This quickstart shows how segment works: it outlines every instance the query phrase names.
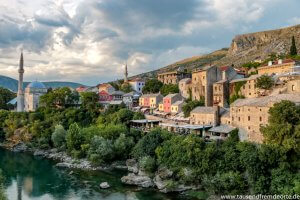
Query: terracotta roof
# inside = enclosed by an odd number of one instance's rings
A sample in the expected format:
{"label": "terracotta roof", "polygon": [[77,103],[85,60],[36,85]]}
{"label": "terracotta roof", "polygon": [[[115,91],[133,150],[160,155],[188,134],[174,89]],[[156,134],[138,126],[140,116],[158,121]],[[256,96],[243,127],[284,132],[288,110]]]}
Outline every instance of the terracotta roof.
{"label": "terracotta roof", "polygon": [[108,83],[104,83],[97,85],[98,89],[100,87],[104,87],[108,88],[109,87],[114,87]]}
{"label": "terracotta roof", "polygon": [[135,78],[128,81],[129,82],[144,82],[144,80],[140,78]]}
{"label": "terracotta roof", "polygon": [[240,99],[236,100],[235,102],[231,104],[231,107],[237,107],[250,106],[265,107],[269,105],[271,104],[269,103],[275,103],[279,102],[283,100],[288,100],[295,103],[300,103],[300,94],[279,94],[272,96],[268,96],[256,98]]}
{"label": "terracotta roof", "polygon": [[227,71],[229,67],[230,66],[223,66],[219,67],[220,71]]}

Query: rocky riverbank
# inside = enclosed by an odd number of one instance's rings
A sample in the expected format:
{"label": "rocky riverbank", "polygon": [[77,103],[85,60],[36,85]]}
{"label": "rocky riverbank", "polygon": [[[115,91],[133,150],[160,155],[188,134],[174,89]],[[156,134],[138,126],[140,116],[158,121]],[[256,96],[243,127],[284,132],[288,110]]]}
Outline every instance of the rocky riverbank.
{"label": "rocky riverbank", "polygon": [[131,185],[135,185],[146,188],[150,187],[154,187],[156,188],[161,192],[167,193],[170,192],[181,192],[189,190],[194,190],[199,189],[199,186],[191,185],[186,185],[175,182],[172,178],[173,172],[170,170],[166,168],[160,168],[153,174],[146,173],[146,172],[139,168],[138,163],[133,159],[127,159],[126,164],[127,168],[130,173],[126,176],[122,177],[121,180],[123,183]]}
{"label": "rocky riverbank", "polygon": [[177,182],[172,179],[173,172],[166,168],[159,168],[154,174],[150,174],[142,170],[135,159],[129,159],[124,163],[115,162],[108,166],[95,166],[91,164],[91,162],[86,159],[75,159],[70,156],[65,152],[59,151],[56,149],[43,150],[30,148],[23,143],[20,143],[12,147],[6,144],[0,144],[1,146],[14,152],[28,152],[32,153],[35,157],[40,157],[57,161],[56,167],[72,169],[89,170],[94,171],[99,170],[123,169],[129,171],[128,175],[122,177],[121,179],[122,183],[129,185],[133,185],[145,188],[151,188],[149,187],[157,188],[161,192],[165,193],[174,192],[183,192],[189,190],[194,190],[199,189],[199,186],[191,185],[187,185],[181,184]]}

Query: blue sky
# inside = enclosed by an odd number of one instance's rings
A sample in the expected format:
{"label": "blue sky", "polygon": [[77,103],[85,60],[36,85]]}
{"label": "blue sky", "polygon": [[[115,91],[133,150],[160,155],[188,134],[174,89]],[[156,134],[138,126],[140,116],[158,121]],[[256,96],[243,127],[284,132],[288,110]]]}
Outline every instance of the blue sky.
{"label": "blue sky", "polygon": [[300,24],[300,0],[146,0],[0,0],[0,74],[16,78],[20,50],[24,48],[25,66],[25,80],[29,81],[37,79],[43,81],[73,81],[91,85],[121,78],[123,74],[124,64],[128,62],[129,76],[159,68],[184,58],[211,52],[217,49],[229,46],[234,35],[283,27]]}

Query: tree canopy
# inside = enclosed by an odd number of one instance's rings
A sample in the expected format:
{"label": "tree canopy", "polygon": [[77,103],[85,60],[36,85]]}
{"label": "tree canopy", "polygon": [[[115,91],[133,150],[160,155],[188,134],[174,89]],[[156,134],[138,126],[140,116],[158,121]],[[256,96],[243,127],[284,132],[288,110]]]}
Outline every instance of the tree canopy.
{"label": "tree canopy", "polygon": [[297,49],[296,45],[295,38],[296,37],[292,36],[292,41],[290,49],[290,55],[292,56],[296,56],[297,54]]}
{"label": "tree canopy", "polygon": [[6,104],[11,100],[16,97],[16,94],[9,90],[5,88],[0,87],[0,109],[8,110],[9,109],[13,106],[11,105]]}
{"label": "tree canopy", "polygon": [[169,94],[179,93],[179,89],[178,84],[164,84],[160,89],[161,94],[164,96],[168,95]]}
{"label": "tree canopy", "polygon": [[163,85],[163,83],[156,79],[149,79],[151,80],[147,80],[144,87],[143,88],[143,93],[158,93]]}
{"label": "tree canopy", "polygon": [[274,81],[270,76],[266,75],[262,75],[261,77],[257,78],[257,81],[256,86],[261,89],[264,89],[268,90],[272,88],[274,84]]}

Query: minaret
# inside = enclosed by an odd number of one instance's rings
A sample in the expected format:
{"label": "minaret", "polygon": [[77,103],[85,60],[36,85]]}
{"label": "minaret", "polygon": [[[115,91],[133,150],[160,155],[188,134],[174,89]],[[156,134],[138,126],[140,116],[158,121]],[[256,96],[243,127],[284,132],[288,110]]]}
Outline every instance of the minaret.
{"label": "minaret", "polygon": [[19,71],[18,69],[19,77],[18,85],[17,102],[17,112],[23,112],[24,110],[24,99],[23,82],[24,67],[23,64],[24,66],[23,53],[22,51],[21,54],[19,65]]}
{"label": "minaret", "polygon": [[125,71],[124,76],[125,74],[124,79],[124,83],[127,83],[128,81],[128,75],[127,62],[125,66]]}

